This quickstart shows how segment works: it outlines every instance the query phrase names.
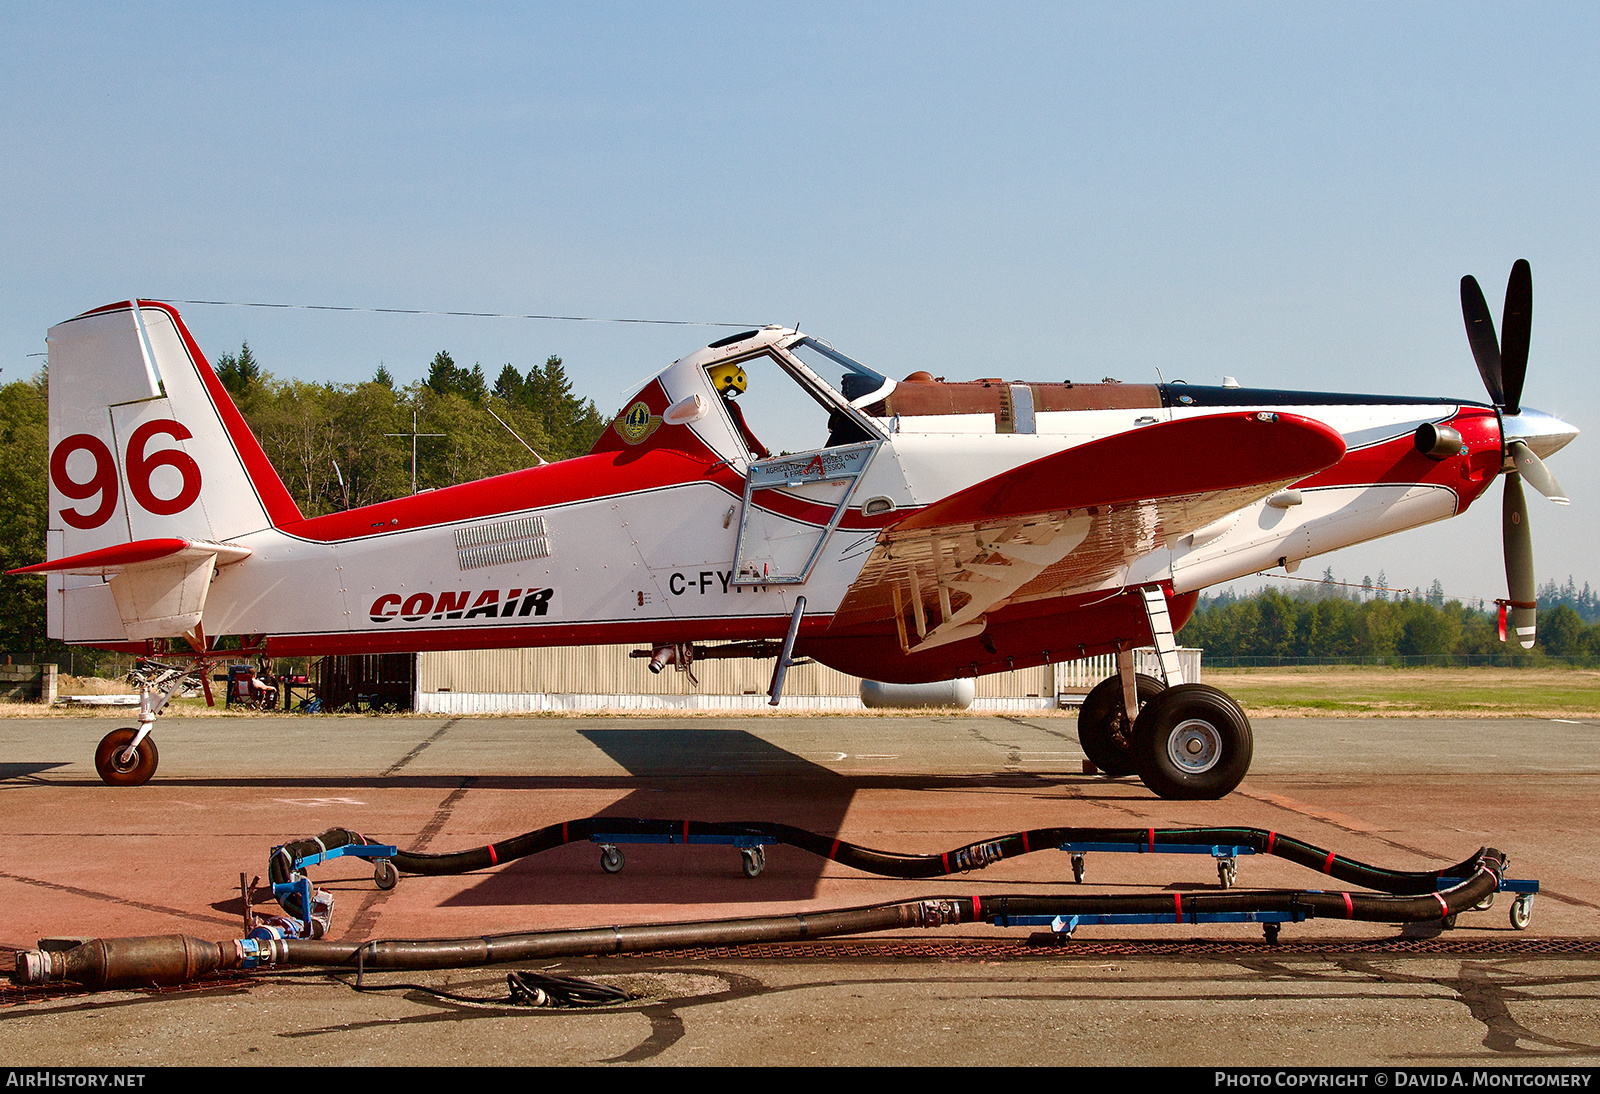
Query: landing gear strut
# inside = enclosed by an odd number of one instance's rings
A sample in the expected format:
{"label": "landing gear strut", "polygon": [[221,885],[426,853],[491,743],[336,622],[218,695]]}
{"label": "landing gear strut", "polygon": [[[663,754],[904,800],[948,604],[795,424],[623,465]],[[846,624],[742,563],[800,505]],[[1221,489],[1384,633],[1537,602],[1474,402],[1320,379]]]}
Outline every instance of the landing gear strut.
{"label": "landing gear strut", "polygon": [[[1126,712],[1121,678],[1114,675],[1102,681],[1089,692],[1080,708],[1078,718],[1078,734],[1080,745],[1091,764],[1107,777],[1121,777],[1138,773],[1139,765],[1131,749],[1134,721]],[[1164,690],[1166,685],[1154,677],[1138,673],[1136,677],[1137,704],[1141,708]]]}
{"label": "landing gear strut", "polygon": [[1132,649],[1118,648],[1118,673],[1100,683],[1087,695],[1079,715],[1079,740],[1087,758],[1101,772],[1112,777],[1137,773],[1150,790],[1165,799],[1190,800],[1221,798],[1236,788],[1248,770],[1253,752],[1252,730],[1244,712],[1227,694],[1205,684],[1185,683],[1165,598],[1159,586],[1139,588],[1163,680],[1134,672]]}

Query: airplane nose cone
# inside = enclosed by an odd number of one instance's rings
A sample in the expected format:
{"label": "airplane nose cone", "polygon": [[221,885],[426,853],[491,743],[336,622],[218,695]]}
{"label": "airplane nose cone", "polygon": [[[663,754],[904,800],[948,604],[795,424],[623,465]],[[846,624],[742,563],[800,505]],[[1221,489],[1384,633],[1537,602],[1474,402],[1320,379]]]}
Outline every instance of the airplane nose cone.
{"label": "airplane nose cone", "polygon": [[1565,446],[1581,432],[1574,426],[1552,415],[1535,409],[1524,407],[1517,415],[1505,415],[1503,419],[1503,438],[1507,445],[1514,441],[1523,441],[1540,459],[1545,459]]}

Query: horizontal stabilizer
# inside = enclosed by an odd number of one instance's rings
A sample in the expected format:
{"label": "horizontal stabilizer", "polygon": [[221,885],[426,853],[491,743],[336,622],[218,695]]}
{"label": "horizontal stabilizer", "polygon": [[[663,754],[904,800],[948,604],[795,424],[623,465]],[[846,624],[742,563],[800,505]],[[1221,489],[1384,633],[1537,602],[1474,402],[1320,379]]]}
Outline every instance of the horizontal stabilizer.
{"label": "horizontal stabilizer", "polygon": [[238,545],[172,538],[138,540],[9,571],[13,574],[49,572],[107,577],[127,639],[131,641],[199,635],[205,602],[216,566],[239,562],[251,555],[250,549]]}
{"label": "horizontal stabilizer", "polygon": [[238,545],[189,540],[178,538],[162,538],[136,541],[10,570],[7,574],[53,573],[96,574],[106,576],[153,562],[174,561],[176,556],[193,558],[213,557],[221,566],[242,560],[250,555],[250,549]]}

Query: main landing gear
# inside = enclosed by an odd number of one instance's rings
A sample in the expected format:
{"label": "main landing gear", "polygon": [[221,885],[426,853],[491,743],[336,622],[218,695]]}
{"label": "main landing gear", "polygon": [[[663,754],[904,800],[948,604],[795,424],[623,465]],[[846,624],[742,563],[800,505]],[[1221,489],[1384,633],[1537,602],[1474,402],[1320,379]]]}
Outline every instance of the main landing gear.
{"label": "main landing gear", "polygon": [[205,686],[204,674],[207,659],[196,658],[181,667],[154,660],[141,660],[129,677],[140,685],[141,702],[138,727],[123,727],[111,731],[99,742],[95,757],[96,770],[105,783],[118,786],[137,786],[148,782],[155,772],[159,762],[158,750],[150,733],[157,715],[174,694],[194,678]]}
{"label": "main landing gear", "polygon": [[[1080,744],[1090,763],[1101,773],[1109,777],[1120,777],[1137,774],[1140,768],[1132,749],[1135,719],[1128,716],[1120,675],[1114,675],[1102,681],[1089,692],[1079,710],[1078,733]],[[1136,712],[1167,688],[1162,681],[1146,674],[1136,674]]]}
{"label": "main landing gear", "polygon": [[[1237,787],[1248,770],[1253,752],[1252,730],[1244,711],[1224,692],[1203,684],[1177,682],[1170,686],[1155,677],[1134,673],[1132,651],[1125,649],[1118,653],[1118,673],[1101,682],[1087,695],[1079,714],[1079,741],[1091,764],[1109,777],[1137,774],[1150,790],[1165,799],[1190,800],[1221,798]],[[1183,680],[1164,597],[1157,586],[1141,589],[1162,673],[1169,683]]]}

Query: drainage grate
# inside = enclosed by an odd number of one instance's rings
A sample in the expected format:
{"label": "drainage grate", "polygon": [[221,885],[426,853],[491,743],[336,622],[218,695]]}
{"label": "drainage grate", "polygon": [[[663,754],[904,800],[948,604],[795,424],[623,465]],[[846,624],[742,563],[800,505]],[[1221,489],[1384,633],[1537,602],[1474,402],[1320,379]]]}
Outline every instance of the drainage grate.
{"label": "drainage grate", "polygon": [[[672,949],[604,956],[614,960],[881,960],[916,959],[989,962],[998,960],[1059,959],[1063,954],[1079,957],[1175,957],[1228,958],[1243,956],[1309,956],[1332,957],[1354,954],[1497,957],[1540,956],[1600,956],[1600,939],[1447,939],[1311,940],[1270,944],[1263,941],[1058,941],[1050,935],[1039,945],[1024,939],[829,941]],[[308,969],[298,968],[247,974],[213,975],[189,984],[149,989],[117,989],[163,995],[248,989],[252,983],[281,976],[307,975]],[[74,984],[56,984],[41,986],[0,985],[0,1008],[103,994]]]}
{"label": "drainage grate", "polygon": [[828,941],[678,949],[610,956],[621,958],[657,958],[668,956],[698,960],[721,959],[891,959],[918,958],[968,960],[992,960],[1058,957],[1064,953],[1080,956],[1166,957],[1171,956],[1227,957],[1242,955],[1276,955],[1405,954],[1487,956],[1600,956],[1600,939],[1410,939],[1281,941],[1275,944],[1263,941],[1059,940],[1059,936],[1046,936],[1040,944],[1030,940]]}

